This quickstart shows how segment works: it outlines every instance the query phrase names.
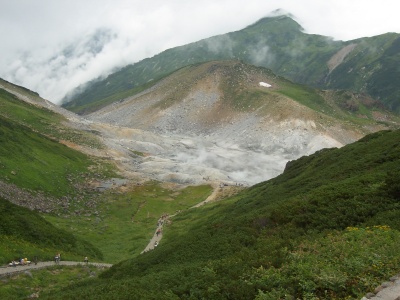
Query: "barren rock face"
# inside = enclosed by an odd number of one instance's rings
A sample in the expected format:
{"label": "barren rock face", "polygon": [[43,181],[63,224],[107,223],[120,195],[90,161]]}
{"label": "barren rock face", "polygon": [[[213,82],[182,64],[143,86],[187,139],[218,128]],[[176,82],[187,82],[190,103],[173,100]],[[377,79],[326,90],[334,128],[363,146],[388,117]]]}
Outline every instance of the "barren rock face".
{"label": "barren rock face", "polygon": [[[312,153],[323,148],[338,147],[355,141],[367,133],[383,129],[380,125],[356,126],[350,122],[335,118],[321,110],[315,110],[299,103],[281,92],[288,82],[266,70],[236,62],[212,62],[185,68],[165,78],[150,88],[134,96],[120,100],[88,115],[81,117],[43,100],[35,103],[64,115],[70,121],[69,125],[82,130],[96,132],[106,146],[106,150],[91,148],[64,142],[69,146],[93,155],[104,156],[115,161],[124,176],[137,179],[151,179],[182,184],[223,183],[246,185],[252,185],[279,175],[284,169],[287,162]],[[295,93],[308,93],[305,89],[298,88]]]}
{"label": "barren rock face", "polygon": [[[279,175],[283,170],[287,161],[312,153],[323,148],[340,147],[359,138],[363,135],[356,130],[345,129],[340,123],[325,115],[316,112],[284,96],[274,93],[277,84],[273,79],[254,72],[244,70],[246,80],[232,83],[233,86],[239,86],[240,90],[249,90],[252,94],[263,93],[266,89],[273,94],[267,94],[256,103],[246,99],[234,102],[231,98],[236,95],[230,95],[222,87],[229,85],[227,71],[214,68],[212,72],[198,74],[193,78],[168,77],[152,88],[136,96],[119,101],[87,116],[92,128],[101,132],[105,142],[113,149],[118,149],[119,162],[124,165],[122,169],[154,179],[187,184],[196,184],[212,181],[251,185]],[[271,83],[268,88],[258,85],[263,81]]]}

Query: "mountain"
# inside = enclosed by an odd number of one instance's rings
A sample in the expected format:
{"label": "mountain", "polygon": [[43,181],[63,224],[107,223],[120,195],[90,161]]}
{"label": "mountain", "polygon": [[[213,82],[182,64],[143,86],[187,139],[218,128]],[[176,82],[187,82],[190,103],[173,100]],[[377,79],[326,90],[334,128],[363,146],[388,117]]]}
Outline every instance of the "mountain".
{"label": "mountain", "polygon": [[[0,80],[0,212],[5,221],[0,252],[3,261],[16,253],[14,246],[23,241],[25,254],[54,252],[62,240],[71,258],[83,254],[100,259],[101,251],[82,240],[87,239],[108,252],[124,250],[117,257],[130,257],[95,279],[72,284],[68,287],[40,293],[42,299],[183,299],[187,298],[222,299],[246,299],[319,298],[332,299],[359,298],[396,272],[400,263],[398,245],[400,241],[399,194],[400,131],[383,130],[398,127],[398,116],[389,113],[375,100],[367,95],[346,91],[319,90],[294,83],[266,69],[234,60],[192,64],[161,78],[153,85],[142,87],[140,92],[99,108],[97,103],[85,106],[90,113],[83,118],[55,106],[28,90]],[[239,188],[241,192],[221,201],[208,203],[197,209],[187,209],[192,201],[203,197],[212,188],[200,189],[201,197],[192,189],[182,192],[182,185],[226,183],[214,189],[215,194],[236,186],[240,179],[255,186]],[[121,168],[121,173],[133,184],[102,194],[89,189],[88,183],[114,175],[103,162],[107,160]],[[172,207],[179,207],[166,224],[162,242],[155,250],[139,255],[135,249],[144,248],[159,216]],[[53,213],[45,218],[83,238],[65,234],[37,217],[36,213],[13,206],[10,201],[39,211]],[[148,179],[162,180],[168,184],[158,185]],[[48,231],[41,238],[41,229]],[[271,180],[265,181],[265,173]]]}
{"label": "mountain", "polygon": [[[155,85],[133,96],[98,109],[95,104],[86,106],[87,111],[95,111],[84,116],[93,123],[112,124],[115,128],[111,136],[121,147],[127,158],[123,168],[142,172],[152,178],[162,181],[197,184],[204,182],[204,178],[209,178],[209,182],[221,181],[234,183],[253,184],[273,177],[281,173],[286,162],[304,155],[308,155],[322,148],[337,147],[353,142],[368,133],[396,127],[399,122],[398,117],[381,108],[380,103],[366,96],[349,92],[322,91],[296,84],[274,74],[270,70],[236,61],[213,61],[182,68],[161,80]],[[147,154],[136,158],[133,167],[129,155],[132,150]],[[270,166],[269,171],[259,167],[261,160]]]}
{"label": "mountain", "polygon": [[369,38],[363,38],[351,41],[337,41],[324,36],[304,33],[300,25],[288,16],[267,17],[242,30],[208,38],[197,42],[167,50],[155,56],[127,66],[105,78],[100,78],[85,84],[64,98],[63,107],[84,114],[84,106],[92,102],[109,103],[119,100],[139,92],[150,85],[154,84],[161,78],[185,66],[208,61],[233,59],[240,60],[246,63],[269,68],[275,73],[296,82],[323,89],[346,89],[354,92],[365,93],[378,100],[394,111],[399,111],[398,90],[396,80],[399,76],[399,72],[396,67],[399,61],[399,53],[400,38],[399,34],[391,33]]}
{"label": "mountain", "polygon": [[43,299],[61,299],[81,297],[87,299],[255,299],[304,299],[308,298],[331,299],[359,299],[389,277],[399,272],[400,256],[397,250],[400,239],[400,212],[399,207],[400,187],[398,182],[400,162],[400,130],[374,133],[339,149],[325,149],[288,163],[282,175],[248,188],[232,198],[196,209],[189,209],[172,218],[170,224],[165,228],[164,237],[159,246],[154,250],[116,265],[96,279],[71,286],[59,292],[45,295]]}

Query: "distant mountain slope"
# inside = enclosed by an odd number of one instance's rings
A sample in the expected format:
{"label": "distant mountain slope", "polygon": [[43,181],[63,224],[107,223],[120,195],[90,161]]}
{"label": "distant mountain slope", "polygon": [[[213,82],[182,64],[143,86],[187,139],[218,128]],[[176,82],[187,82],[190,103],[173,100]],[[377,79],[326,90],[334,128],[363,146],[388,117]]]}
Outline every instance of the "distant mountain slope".
{"label": "distant mountain slope", "polygon": [[379,102],[365,96],[348,92],[321,91],[296,84],[274,74],[270,70],[245,64],[237,61],[214,61],[185,67],[161,80],[155,85],[135,95],[97,110],[99,103],[88,104],[85,109],[94,112],[86,116],[92,120],[149,131],[160,134],[175,134],[187,136],[199,136],[208,137],[227,142],[234,140],[238,143],[250,147],[272,144],[266,140],[273,138],[274,147],[281,147],[290,152],[283,144],[285,139],[300,139],[299,144],[293,148],[301,149],[303,143],[313,148],[311,140],[320,135],[343,144],[351,142],[369,132],[390,128],[400,121],[397,117],[383,110]]}
{"label": "distant mountain slope", "polygon": [[398,86],[395,79],[400,77],[399,72],[395,66],[399,64],[399,55],[397,50],[400,38],[399,34],[391,34],[345,42],[341,41],[335,41],[327,37],[304,33],[300,25],[288,16],[267,17],[242,30],[213,37],[183,46],[178,47],[167,50],[153,57],[125,67],[103,79],[98,79],[84,85],[69,95],[65,97],[63,106],[73,111],[83,113],[82,108],[89,103],[108,100],[115,101],[137,92],[141,85],[149,84],[178,69],[196,63],[214,60],[237,59],[252,64],[269,68],[277,74],[297,82],[321,88],[347,89],[372,95],[394,111],[399,111],[400,104],[398,100]]}
{"label": "distant mountain slope", "polygon": [[[272,73],[267,69],[234,61],[214,61],[182,68],[161,80],[155,85],[136,94],[97,110],[97,102],[84,108],[93,113],[84,116],[94,124],[111,124],[109,137],[127,157],[132,157],[132,151],[144,154],[127,160],[125,169],[143,173],[152,178],[182,183],[221,182],[253,184],[276,176],[282,172],[286,162],[314,152],[323,148],[338,147],[353,142],[366,134],[380,130],[399,127],[399,117],[382,109],[379,103],[366,96],[343,91],[322,91],[293,83]],[[269,165],[268,170],[260,167],[260,161]]]}
{"label": "distant mountain slope", "polygon": [[400,255],[397,249],[400,241],[400,211],[399,206],[400,188],[398,180],[400,167],[400,131],[383,131],[369,135],[357,142],[338,149],[327,149],[288,163],[284,173],[275,178],[246,189],[232,199],[183,212],[171,219],[172,223],[164,229],[164,239],[155,250],[128,261],[115,265],[98,279],[79,285],[74,285],[56,294],[46,295],[45,299],[85,298],[120,299],[285,299],[359,299],[383,281],[400,271]]}

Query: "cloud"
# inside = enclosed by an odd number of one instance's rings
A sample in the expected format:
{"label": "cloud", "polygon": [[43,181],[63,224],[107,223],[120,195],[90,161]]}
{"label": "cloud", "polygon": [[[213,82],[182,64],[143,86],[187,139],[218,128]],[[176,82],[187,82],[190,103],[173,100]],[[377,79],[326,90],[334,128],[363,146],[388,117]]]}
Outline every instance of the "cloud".
{"label": "cloud", "polygon": [[251,49],[249,54],[252,62],[257,65],[258,64],[263,63],[264,65],[273,61],[274,57],[274,56],[270,51],[270,49],[266,42],[262,41],[259,41],[255,48]]}
{"label": "cloud", "polygon": [[[389,31],[400,32],[400,25],[396,17],[400,7],[397,0],[384,0],[380,2],[355,0],[351,1],[339,0],[333,1],[305,0],[300,2],[295,0],[229,0],[206,0],[202,1],[166,0],[143,1],[135,0],[62,0],[58,1],[44,0],[17,0],[3,2],[0,14],[0,33],[2,37],[2,54],[0,58],[0,77],[38,92],[44,97],[56,103],[68,92],[81,84],[100,76],[106,76],[117,68],[152,56],[166,49],[221,34],[242,29],[279,8],[294,15],[306,32],[332,36],[337,39],[353,39],[358,37],[375,35]],[[257,55],[267,55],[269,50],[261,45]],[[222,45],[208,45],[213,49]],[[225,47],[230,47],[229,41],[225,41]]]}
{"label": "cloud", "polygon": [[215,36],[208,39],[203,42],[205,42],[208,49],[210,51],[214,53],[220,53],[222,52],[227,53],[232,57],[234,56],[233,53],[234,42],[228,36],[224,35],[226,36]]}

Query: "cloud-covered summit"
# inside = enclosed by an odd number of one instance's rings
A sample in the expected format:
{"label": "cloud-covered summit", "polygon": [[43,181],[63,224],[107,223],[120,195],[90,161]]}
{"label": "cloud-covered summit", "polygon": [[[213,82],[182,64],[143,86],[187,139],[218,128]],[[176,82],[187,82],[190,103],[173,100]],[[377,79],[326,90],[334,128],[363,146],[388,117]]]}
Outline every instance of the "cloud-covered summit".
{"label": "cloud-covered summit", "polygon": [[90,0],[86,1],[70,0],[51,1],[47,0],[21,0],[3,2],[0,14],[0,33],[3,38],[0,59],[0,77],[38,92],[44,97],[54,102],[59,102],[67,92],[84,83],[100,76],[105,76],[117,68],[150,57],[167,49],[244,28],[269,14],[293,14],[306,32],[325,35],[344,40],[365,36],[370,36],[391,31],[400,32],[400,26],[397,15],[400,4],[395,0],[386,0],[384,5],[378,5],[374,2],[358,0],[350,1],[341,0],[333,1],[306,0],[301,2],[293,0],[249,0],[245,1],[239,0],[207,0],[199,2],[177,0],[165,1]]}

